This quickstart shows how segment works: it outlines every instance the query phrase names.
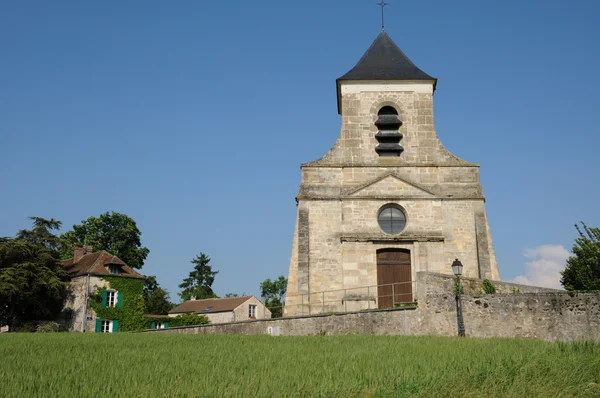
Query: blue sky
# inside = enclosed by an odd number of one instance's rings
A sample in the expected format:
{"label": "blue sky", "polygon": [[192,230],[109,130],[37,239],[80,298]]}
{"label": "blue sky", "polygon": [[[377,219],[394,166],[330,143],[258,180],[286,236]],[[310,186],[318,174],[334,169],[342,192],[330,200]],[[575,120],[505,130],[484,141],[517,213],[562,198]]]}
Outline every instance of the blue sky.
{"label": "blue sky", "polygon": [[[340,119],[336,107],[335,79],[352,68],[380,31],[380,9],[370,0],[301,1],[152,1],[105,2],[81,1],[5,1],[0,4],[0,181],[0,237],[29,226],[27,215],[61,219],[66,227],[108,210],[126,213],[137,221],[150,254],[142,273],[155,275],[176,299],[177,286],[191,269],[190,260],[200,252],[208,253],[218,273],[214,287],[217,293],[257,293],[261,280],[287,275],[296,210],[294,199],[300,182],[299,164],[319,158],[332,146],[340,131]],[[437,133],[450,151],[466,160],[480,163],[489,220],[503,280],[511,280],[520,275],[533,283],[545,260],[555,269],[576,236],[573,224],[581,220],[600,226],[598,170],[598,89],[600,85],[600,27],[595,21],[600,11],[600,2],[544,0],[490,2],[433,0],[413,2],[391,0],[386,10],[386,31],[420,68],[439,79],[434,101]]]}

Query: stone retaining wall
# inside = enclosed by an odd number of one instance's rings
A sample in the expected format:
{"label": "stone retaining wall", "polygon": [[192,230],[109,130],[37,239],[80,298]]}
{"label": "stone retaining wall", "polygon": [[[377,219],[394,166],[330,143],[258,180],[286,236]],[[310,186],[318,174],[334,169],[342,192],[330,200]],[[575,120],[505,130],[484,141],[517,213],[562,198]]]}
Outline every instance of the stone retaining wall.
{"label": "stone retaining wall", "polygon": [[[600,294],[590,293],[569,294],[565,293],[532,293],[526,294],[463,295],[464,320],[467,336],[484,338],[493,337],[512,337],[541,339],[551,341],[594,340],[600,341]],[[175,328],[144,332],[161,333],[206,334],[233,334],[262,335],[268,333],[268,328],[277,327],[282,336],[361,334],[394,335],[410,334],[415,335],[455,336],[457,332],[456,305],[454,296],[450,294],[429,294],[415,308],[395,309],[286,318]]]}

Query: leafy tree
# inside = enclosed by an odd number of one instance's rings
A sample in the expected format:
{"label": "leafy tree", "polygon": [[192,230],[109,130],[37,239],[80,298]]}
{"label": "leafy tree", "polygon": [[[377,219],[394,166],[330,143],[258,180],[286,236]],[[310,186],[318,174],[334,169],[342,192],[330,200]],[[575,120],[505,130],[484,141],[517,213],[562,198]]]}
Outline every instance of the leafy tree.
{"label": "leafy tree", "polygon": [[210,259],[207,255],[202,253],[190,262],[194,265],[194,269],[189,273],[189,277],[184,279],[182,283],[178,286],[183,290],[179,295],[184,302],[193,298],[200,299],[213,298],[217,297],[212,288],[217,271],[213,271],[211,265],[209,265]]}
{"label": "leafy tree", "polygon": [[17,239],[29,242],[35,245],[40,245],[54,251],[59,249],[61,246],[61,239],[52,233],[52,230],[59,230],[63,223],[54,219],[49,220],[38,217],[28,217],[33,223],[33,229],[29,230],[20,230],[17,234]]}
{"label": "leafy tree", "polygon": [[286,293],[288,280],[283,276],[279,276],[276,280],[272,281],[268,278],[260,284],[261,296],[264,300],[266,307],[270,309],[273,318],[283,317],[283,305],[284,297]]}
{"label": "leafy tree", "polygon": [[573,256],[568,258],[566,268],[561,273],[561,284],[568,290],[600,290],[600,228],[588,227],[585,223],[581,222],[582,228],[575,224],[579,236],[576,240],[572,249]]}
{"label": "leafy tree", "polygon": [[170,301],[169,293],[164,289],[161,288],[158,283],[155,276],[147,276],[144,285],[143,295],[145,306],[145,314],[166,315],[174,306]]}
{"label": "leafy tree", "polygon": [[150,314],[163,315],[167,315],[168,313],[174,306],[170,301],[169,293],[165,289],[159,288],[151,293],[145,301],[145,309],[146,313]]}
{"label": "leafy tree", "polygon": [[144,282],[143,295],[146,299],[149,295],[160,287],[157,281],[156,276],[146,276]]}
{"label": "leafy tree", "polygon": [[127,215],[115,212],[106,212],[97,217],[90,217],[79,224],[73,225],[73,230],[62,234],[60,238],[63,244],[61,252],[62,258],[68,258],[72,257],[75,246],[80,246],[84,244],[91,245],[95,251],[105,250],[117,256],[132,268],[141,269],[149,253],[149,249],[141,246],[141,232],[138,228],[135,221]]}
{"label": "leafy tree", "polygon": [[225,298],[233,298],[238,297],[240,296],[236,293],[227,293],[225,296]]}
{"label": "leafy tree", "polygon": [[3,238],[0,242],[0,324],[7,324],[13,329],[18,329],[28,323],[55,319],[61,311],[66,288],[67,275],[62,266],[59,255],[56,249],[59,244],[58,238],[51,231],[60,227],[61,223],[53,219],[47,220],[36,217],[29,217],[33,222],[33,229],[19,231],[15,239]]}

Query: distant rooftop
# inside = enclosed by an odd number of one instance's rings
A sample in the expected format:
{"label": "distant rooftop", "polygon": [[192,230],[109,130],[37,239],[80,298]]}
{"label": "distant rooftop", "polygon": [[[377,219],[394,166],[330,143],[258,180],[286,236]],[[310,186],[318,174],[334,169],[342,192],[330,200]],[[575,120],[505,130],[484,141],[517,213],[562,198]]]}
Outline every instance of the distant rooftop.
{"label": "distant rooftop", "polygon": [[143,275],[137,272],[128,266],[118,257],[111,254],[103,250],[102,251],[84,254],[79,258],[73,258],[63,261],[63,266],[69,275],[69,276],[74,277],[86,275],[109,275],[114,276],[107,268],[107,266],[112,265],[119,267],[120,270],[119,275],[143,279]]}
{"label": "distant rooftop", "polygon": [[236,308],[254,296],[243,296],[241,297],[233,297],[229,298],[192,300],[187,301],[177,306],[170,311],[169,314],[194,313],[200,314],[207,313],[213,313],[233,311]]}

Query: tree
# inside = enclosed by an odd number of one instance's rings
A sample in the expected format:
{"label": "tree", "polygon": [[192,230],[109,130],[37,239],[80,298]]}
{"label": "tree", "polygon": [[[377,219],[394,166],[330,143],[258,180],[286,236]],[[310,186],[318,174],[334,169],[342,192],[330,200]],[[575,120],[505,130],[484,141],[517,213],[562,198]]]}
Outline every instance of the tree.
{"label": "tree", "polygon": [[59,240],[51,231],[60,227],[61,223],[53,219],[49,220],[36,217],[30,217],[33,222],[33,230],[21,230],[14,239],[6,238],[0,239],[0,324],[7,324],[13,329],[18,329],[27,323],[55,319],[61,311],[66,289],[67,274],[63,269],[57,249]]}
{"label": "tree", "polygon": [[568,290],[600,290],[600,228],[592,228],[581,222],[582,228],[577,225],[575,227],[579,235],[576,239],[572,250],[573,256],[568,258],[566,268],[561,273],[561,284]]}
{"label": "tree", "polygon": [[270,309],[273,318],[283,317],[283,305],[284,297],[286,293],[288,280],[283,276],[279,276],[277,280],[273,281],[267,279],[260,284],[261,296],[264,300],[265,306]]}
{"label": "tree", "polygon": [[58,250],[61,246],[61,239],[52,233],[52,230],[58,230],[63,225],[60,221],[53,219],[48,220],[40,217],[28,217],[33,223],[33,230],[20,230],[17,234],[17,239],[29,242],[35,245],[41,245],[53,251]]}
{"label": "tree", "polygon": [[144,284],[143,295],[145,306],[145,314],[166,315],[174,306],[170,301],[169,293],[166,290],[161,288],[158,283],[155,276],[147,276]]}
{"label": "tree", "polygon": [[217,271],[213,271],[211,265],[209,265],[210,259],[207,255],[202,253],[190,262],[194,265],[194,269],[189,273],[189,277],[184,279],[182,283],[178,286],[183,290],[179,295],[184,302],[193,298],[200,299],[213,298],[217,297],[212,288]]}
{"label": "tree", "polygon": [[145,312],[149,314],[163,315],[167,315],[168,313],[174,306],[170,301],[169,293],[165,289],[159,288],[149,294],[149,295],[145,300]]}
{"label": "tree", "polygon": [[225,298],[233,298],[238,297],[240,296],[236,293],[227,293],[225,296]]}
{"label": "tree", "polygon": [[61,252],[62,258],[69,258],[73,256],[74,247],[85,244],[93,246],[94,251],[105,250],[118,257],[131,267],[137,269],[141,269],[149,253],[149,249],[141,246],[141,232],[138,228],[135,221],[127,215],[115,212],[106,212],[97,217],[90,217],[79,224],[73,225],[73,230],[62,234],[60,238],[63,244]]}
{"label": "tree", "polygon": [[157,281],[156,276],[146,276],[144,282],[143,295],[146,299],[149,295],[160,287]]}

